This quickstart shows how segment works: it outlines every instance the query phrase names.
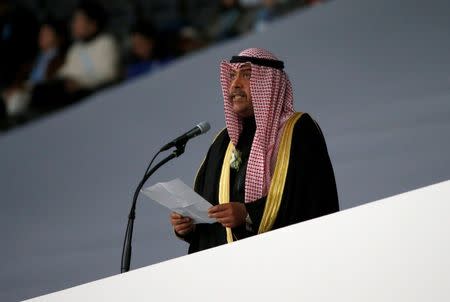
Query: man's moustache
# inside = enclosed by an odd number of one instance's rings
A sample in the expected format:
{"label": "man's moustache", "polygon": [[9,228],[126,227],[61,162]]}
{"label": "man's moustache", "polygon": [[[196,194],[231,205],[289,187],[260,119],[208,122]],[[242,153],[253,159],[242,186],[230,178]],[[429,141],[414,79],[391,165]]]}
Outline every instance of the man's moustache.
{"label": "man's moustache", "polygon": [[230,93],[229,97],[231,98],[235,96],[237,96],[246,97],[246,93],[242,91],[235,91],[231,93]]}

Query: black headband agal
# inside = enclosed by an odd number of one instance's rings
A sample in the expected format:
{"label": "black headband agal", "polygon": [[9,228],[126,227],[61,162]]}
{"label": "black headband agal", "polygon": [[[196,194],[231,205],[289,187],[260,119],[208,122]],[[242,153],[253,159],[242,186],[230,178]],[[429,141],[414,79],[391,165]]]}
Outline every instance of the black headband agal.
{"label": "black headband agal", "polygon": [[231,60],[230,59],[230,63],[244,63],[249,62],[256,65],[269,67],[281,70],[285,69],[284,68],[284,62],[282,61],[271,59],[259,58],[247,56],[233,56]]}

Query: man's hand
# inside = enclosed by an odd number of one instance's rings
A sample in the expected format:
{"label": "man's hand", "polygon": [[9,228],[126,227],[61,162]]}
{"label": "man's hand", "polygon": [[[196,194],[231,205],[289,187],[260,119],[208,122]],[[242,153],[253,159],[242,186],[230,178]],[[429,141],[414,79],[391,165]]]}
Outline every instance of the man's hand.
{"label": "man's hand", "polygon": [[193,231],[195,226],[192,219],[188,217],[185,217],[177,213],[173,212],[172,212],[170,216],[170,221],[176,233],[181,236],[184,236],[189,233]]}
{"label": "man's hand", "polygon": [[231,203],[221,204],[211,207],[208,212],[210,218],[214,218],[225,227],[233,228],[241,225],[245,223],[245,219],[247,215],[246,207],[243,203],[237,202],[229,202]]}

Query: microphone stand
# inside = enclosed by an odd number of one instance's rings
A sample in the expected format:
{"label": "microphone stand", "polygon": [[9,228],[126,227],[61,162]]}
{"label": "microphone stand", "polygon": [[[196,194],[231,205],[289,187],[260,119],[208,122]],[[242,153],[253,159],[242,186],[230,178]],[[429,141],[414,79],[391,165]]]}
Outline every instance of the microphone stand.
{"label": "microphone stand", "polygon": [[185,149],[186,142],[182,142],[175,145],[176,149],[168,156],[162,160],[156,165],[147,173],[144,176],[138,185],[135,191],[133,198],[132,204],[128,218],[128,222],[123,245],[121,264],[121,274],[130,271],[130,266],[132,250],[132,238],[133,234],[134,222],[136,215],[135,213],[137,200],[141,189],[150,176],[163,165],[169,161],[179,156],[184,153]]}

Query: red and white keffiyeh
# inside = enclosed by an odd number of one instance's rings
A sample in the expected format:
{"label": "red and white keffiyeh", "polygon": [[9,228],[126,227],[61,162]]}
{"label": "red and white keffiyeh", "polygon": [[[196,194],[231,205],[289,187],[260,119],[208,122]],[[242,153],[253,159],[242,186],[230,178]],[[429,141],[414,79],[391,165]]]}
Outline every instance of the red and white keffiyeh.
{"label": "red and white keffiyeh", "polygon": [[[245,202],[251,202],[267,195],[275,165],[282,129],[285,123],[294,112],[292,87],[287,75],[283,70],[251,63],[250,90],[256,124],[256,130],[247,165],[245,185]],[[229,99],[229,90],[231,82],[230,73],[232,69],[237,70],[243,63],[231,63],[223,61],[220,66],[220,74],[224,103],[225,118],[227,130],[232,143],[236,146],[242,129],[242,119],[232,110],[232,104]],[[274,60],[279,60],[271,53],[261,48],[249,48],[238,54],[241,56]]]}

